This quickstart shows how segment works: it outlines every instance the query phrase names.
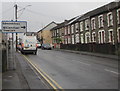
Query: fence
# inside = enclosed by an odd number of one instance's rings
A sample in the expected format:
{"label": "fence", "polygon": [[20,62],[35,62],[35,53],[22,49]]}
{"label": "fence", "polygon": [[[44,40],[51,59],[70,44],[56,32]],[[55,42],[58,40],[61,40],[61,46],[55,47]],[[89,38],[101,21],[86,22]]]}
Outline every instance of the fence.
{"label": "fence", "polygon": [[118,45],[120,45],[120,44],[117,45],[114,45],[109,43],[101,44],[93,43],[90,43],[86,44],[60,44],[60,49],[74,50],[78,51],[82,51],[93,52],[98,53],[111,54],[116,54],[117,51],[118,53],[118,48],[119,46]]}

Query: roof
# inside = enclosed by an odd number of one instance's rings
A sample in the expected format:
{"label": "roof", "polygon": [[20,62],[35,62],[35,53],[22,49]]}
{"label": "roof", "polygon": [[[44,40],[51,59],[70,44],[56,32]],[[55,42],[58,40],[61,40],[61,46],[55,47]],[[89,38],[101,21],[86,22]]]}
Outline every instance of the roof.
{"label": "roof", "polygon": [[76,22],[81,21],[88,18],[93,17],[97,15],[101,14],[105,12],[109,12],[114,9],[116,8],[120,8],[120,1],[116,2],[112,2],[108,4],[98,8],[94,10],[88,12],[82,15],[80,15],[69,20],[65,20],[65,21],[59,24],[55,27],[50,30],[53,30],[58,29],[65,26],[72,24]]}
{"label": "roof", "polygon": [[76,17],[73,18],[69,20],[66,20],[63,22],[59,24],[55,27],[50,30],[53,30],[58,29],[64,27],[68,25],[68,23],[69,23],[75,19]]}
{"label": "roof", "polygon": [[97,15],[101,14],[105,12],[109,12],[114,9],[117,8],[119,8],[120,6],[120,1],[118,2],[112,2],[108,4],[103,6],[91,11],[86,13],[77,20],[77,21],[81,21],[87,18],[96,16]]}
{"label": "roof", "polygon": [[59,25],[53,21],[52,22],[45,26],[45,27],[38,31],[39,32],[43,30],[51,24],[53,23],[57,25]]}
{"label": "roof", "polygon": [[73,23],[81,17],[83,15],[80,15],[76,17],[70,21],[67,25],[69,25]]}

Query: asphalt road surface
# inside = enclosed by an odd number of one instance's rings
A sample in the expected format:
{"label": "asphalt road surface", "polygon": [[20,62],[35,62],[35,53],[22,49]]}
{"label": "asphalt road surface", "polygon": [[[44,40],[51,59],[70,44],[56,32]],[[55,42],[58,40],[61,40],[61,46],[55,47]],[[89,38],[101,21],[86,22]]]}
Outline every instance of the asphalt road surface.
{"label": "asphalt road surface", "polygon": [[45,72],[54,80],[64,89],[118,89],[118,61],[111,59],[97,57],[93,56],[83,55],[73,53],[57,51],[53,50],[44,50],[38,49],[38,54],[36,55],[31,54],[27,54],[26,57],[30,59],[31,62],[35,64],[41,69]]}

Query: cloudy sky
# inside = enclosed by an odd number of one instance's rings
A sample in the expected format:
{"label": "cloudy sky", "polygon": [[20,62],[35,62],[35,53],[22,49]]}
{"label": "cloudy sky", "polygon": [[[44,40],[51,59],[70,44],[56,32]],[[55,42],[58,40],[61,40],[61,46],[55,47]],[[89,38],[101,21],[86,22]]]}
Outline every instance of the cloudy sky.
{"label": "cloudy sky", "polygon": [[46,1],[47,2],[41,2],[33,0],[25,2],[20,2],[16,0],[12,1],[9,0],[9,2],[5,1],[7,2],[2,1],[0,4],[2,11],[0,13],[2,16],[1,20],[14,20],[14,4],[17,3],[18,7],[18,20],[20,21],[25,20],[23,21],[27,21],[28,25],[28,31],[38,31],[45,26],[51,22],[54,21],[57,23],[63,22],[65,19],[69,19],[74,17],[80,15],[97,8],[106,4],[114,0],[104,0],[100,2],[99,0],[96,2],[94,1],[88,2],[85,0],[83,0],[79,2],[75,0],[74,1],[66,2],[61,1],[59,2],[53,2],[55,1],[50,2]]}

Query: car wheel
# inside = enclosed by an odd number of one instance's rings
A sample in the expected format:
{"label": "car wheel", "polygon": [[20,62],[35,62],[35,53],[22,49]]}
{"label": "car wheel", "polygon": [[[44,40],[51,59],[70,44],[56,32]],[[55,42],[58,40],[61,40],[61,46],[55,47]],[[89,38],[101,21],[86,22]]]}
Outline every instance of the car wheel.
{"label": "car wheel", "polygon": [[37,52],[34,52],[34,55],[37,55]]}

